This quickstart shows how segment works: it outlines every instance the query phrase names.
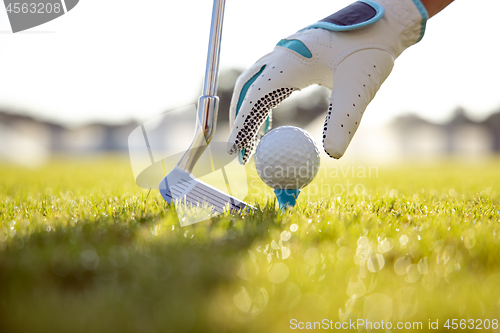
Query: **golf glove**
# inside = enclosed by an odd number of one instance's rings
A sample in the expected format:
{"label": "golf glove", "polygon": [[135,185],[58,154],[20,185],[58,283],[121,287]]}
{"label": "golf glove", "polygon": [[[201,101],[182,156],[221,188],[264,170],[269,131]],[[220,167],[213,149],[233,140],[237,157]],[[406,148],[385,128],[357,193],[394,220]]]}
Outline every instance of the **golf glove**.
{"label": "golf glove", "polygon": [[280,41],[272,52],[261,58],[237,79],[230,107],[230,122],[231,130],[228,142],[228,150],[230,154],[239,153],[240,163],[245,164],[252,155],[261,129],[261,133],[269,130],[271,123],[271,109],[275,107],[295,90],[300,90],[313,84],[323,85],[332,90],[329,107],[323,129],[323,146],[329,157],[338,158],[342,157],[359,125],[364,111],[392,70],[394,61],[405,49],[419,41],[423,36],[428,15],[420,0],[360,0],[316,23],[311,25]]}

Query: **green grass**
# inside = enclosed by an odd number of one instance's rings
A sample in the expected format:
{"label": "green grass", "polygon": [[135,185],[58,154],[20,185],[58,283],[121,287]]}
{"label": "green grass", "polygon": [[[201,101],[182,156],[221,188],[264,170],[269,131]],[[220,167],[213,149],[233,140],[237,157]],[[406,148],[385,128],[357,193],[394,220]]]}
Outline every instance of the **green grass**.
{"label": "green grass", "polygon": [[[263,185],[250,191],[248,201],[260,207],[258,212],[244,216],[228,215],[183,228],[179,227],[175,212],[165,204],[157,191],[148,192],[135,186],[128,159],[120,157],[77,159],[60,158],[37,170],[0,164],[0,332],[290,332],[290,320],[307,323],[327,319],[337,322],[366,319],[376,322],[421,322],[426,332],[429,320],[438,321],[441,331],[447,319],[500,319],[500,159],[474,163],[446,161],[435,164],[410,164],[395,166],[376,166],[372,174],[322,175],[313,183],[325,193],[329,186],[339,194],[302,194],[296,210],[283,213],[276,209],[272,192]],[[355,191],[340,193],[340,184],[347,188],[347,181],[353,185],[360,184]],[[338,164],[329,161],[328,170],[339,171]],[[258,176],[249,170],[253,181]]]}

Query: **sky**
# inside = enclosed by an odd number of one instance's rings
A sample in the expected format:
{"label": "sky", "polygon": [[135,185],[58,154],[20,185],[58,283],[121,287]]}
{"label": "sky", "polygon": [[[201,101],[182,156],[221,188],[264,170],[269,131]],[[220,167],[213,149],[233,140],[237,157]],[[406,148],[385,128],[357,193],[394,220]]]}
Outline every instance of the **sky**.
{"label": "sky", "polygon": [[[58,19],[22,33],[11,34],[4,8],[0,8],[0,109],[7,109],[70,125],[99,121],[117,123],[129,120],[145,121],[167,110],[187,105],[199,97],[205,66],[212,4],[210,0],[175,1],[153,0],[82,0],[74,9]],[[500,9],[500,0],[458,0],[428,22],[426,33],[422,41],[406,50],[397,60],[392,73],[368,108],[363,121],[365,125],[384,123],[405,112],[411,112],[436,122],[446,121],[458,106],[463,106],[473,118],[481,120],[491,112],[500,109],[500,58],[498,16]],[[255,0],[249,1],[227,0],[221,50],[221,69],[235,68],[246,69],[262,56],[271,51],[279,40],[351,3],[343,0]]]}

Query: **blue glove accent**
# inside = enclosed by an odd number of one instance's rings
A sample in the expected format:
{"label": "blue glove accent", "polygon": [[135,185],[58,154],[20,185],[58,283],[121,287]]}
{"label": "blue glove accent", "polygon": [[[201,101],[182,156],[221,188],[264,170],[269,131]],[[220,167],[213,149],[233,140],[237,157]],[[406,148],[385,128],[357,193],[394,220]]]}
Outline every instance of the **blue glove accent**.
{"label": "blue glove accent", "polygon": [[420,37],[418,41],[416,42],[418,42],[423,38],[426,27],[426,23],[429,17],[427,11],[423,5],[420,0],[412,0],[419,11],[422,17],[422,24]]}
{"label": "blue glove accent", "polygon": [[265,121],[264,133],[265,133],[269,132],[271,128],[270,129],[271,125],[270,116],[268,116]]}
{"label": "blue glove accent", "polygon": [[245,148],[241,150],[240,150],[238,154],[239,163],[242,165],[243,165],[243,158],[245,154]]}
{"label": "blue glove accent", "polygon": [[280,208],[281,209],[283,210],[287,208],[287,206],[292,206],[292,207],[296,205],[296,199],[300,193],[300,189],[276,189],[274,190],[276,197],[277,197]]}
{"label": "blue glove accent", "polygon": [[[264,70],[267,66],[265,65],[261,67],[261,68],[250,80],[245,83],[240,93],[236,109],[236,114],[234,115],[238,115],[242,103],[245,97],[248,90],[255,81]],[[243,158],[245,154],[245,149],[239,151],[238,155],[240,164],[243,164]],[[269,118],[268,117],[267,122],[268,123],[269,122]]]}
{"label": "blue glove accent", "polygon": [[[384,14],[384,8],[378,3],[368,0],[360,0],[327,17],[322,20],[307,27],[306,29],[316,28],[320,28],[333,31],[349,31],[365,27],[376,22],[382,18]],[[413,0],[418,1],[420,0]]]}
{"label": "blue glove accent", "polygon": [[250,80],[245,83],[241,91],[239,96],[237,105],[236,110],[236,115],[238,115],[239,110],[244,99],[248,90],[253,83],[259,76],[264,70],[266,67],[266,65],[265,65],[261,67],[261,68]]}
{"label": "blue glove accent", "polygon": [[279,46],[290,49],[290,50],[294,51],[307,58],[312,58],[312,54],[305,44],[301,41],[296,39],[291,40],[283,39],[278,42],[276,46]]}

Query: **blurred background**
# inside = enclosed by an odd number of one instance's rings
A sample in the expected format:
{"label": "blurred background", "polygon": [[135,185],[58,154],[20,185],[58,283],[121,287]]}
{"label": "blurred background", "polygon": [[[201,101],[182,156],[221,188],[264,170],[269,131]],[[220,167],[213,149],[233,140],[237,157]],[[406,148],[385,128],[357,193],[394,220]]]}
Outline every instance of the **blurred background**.
{"label": "blurred background", "polygon": [[[58,153],[81,155],[108,152],[127,153],[127,135],[140,124],[164,112],[195,103],[200,93],[205,64],[212,0],[190,2],[149,0],[140,2],[87,0],[79,3],[77,8],[59,19],[19,34],[9,34],[7,17],[3,7],[0,11],[0,161],[8,161],[36,167]],[[429,21],[424,39],[418,44],[410,48],[397,60],[393,72],[368,108],[360,128],[345,157],[392,161],[396,159],[416,158],[420,159],[450,156],[484,157],[500,152],[500,97],[497,80],[500,70],[497,60],[500,55],[495,42],[498,35],[495,13],[500,12],[500,3],[495,0],[485,0],[473,7],[471,1],[458,1]],[[221,103],[216,140],[224,141],[228,134],[228,109],[234,83],[239,74],[264,54],[272,50],[277,41],[351,3],[343,0],[286,1],[282,0],[244,2],[227,0],[223,37],[219,93]],[[306,128],[319,142],[329,93],[325,88],[313,87],[296,93],[274,111],[274,126],[294,125]],[[164,123],[165,134],[172,130],[177,124]]]}

